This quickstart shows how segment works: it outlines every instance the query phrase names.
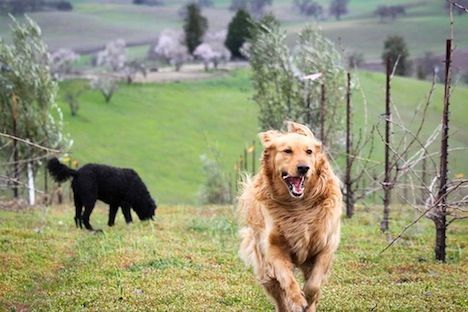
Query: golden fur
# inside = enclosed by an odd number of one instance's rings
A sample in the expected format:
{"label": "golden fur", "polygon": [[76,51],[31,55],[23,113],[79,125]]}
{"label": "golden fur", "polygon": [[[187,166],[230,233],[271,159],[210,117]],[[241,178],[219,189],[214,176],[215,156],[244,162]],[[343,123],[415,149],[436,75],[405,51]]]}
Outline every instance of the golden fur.
{"label": "golden fur", "polygon": [[[342,200],[339,181],[333,172],[326,157],[321,149],[321,144],[307,127],[296,123],[288,122],[288,132],[268,131],[259,134],[264,150],[260,172],[252,179],[246,179],[240,198],[238,210],[240,221],[243,226],[240,231],[241,238],[240,255],[245,263],[252,266],[258,280],[275,303],[277,311],[316,311],[321,286],[330,269],[334,253],[338,247],[340,232],[340,220]],[[305,286],[301,289],[293,274],[294,268],[298,268],[303,272],[305,279]],[[299,185],[294,188],[285,182],[291,176],[298,181],[303,178],[303,191]],[[301,166],[310,168],[303,176],[298,173]]]}

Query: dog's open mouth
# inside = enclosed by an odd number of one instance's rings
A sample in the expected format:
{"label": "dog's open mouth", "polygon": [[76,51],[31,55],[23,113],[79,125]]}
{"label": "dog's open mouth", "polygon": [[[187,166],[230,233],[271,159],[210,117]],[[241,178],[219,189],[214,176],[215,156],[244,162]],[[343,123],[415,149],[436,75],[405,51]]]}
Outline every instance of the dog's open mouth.
{"label": "dog's open mouth", "polygon": [[305,176],[290,176],[287,174],[285,174],[283,172],[282,176],[283,180],[287,186],[290,193],[292,197],[301,198],[304,194],[304,186]]}

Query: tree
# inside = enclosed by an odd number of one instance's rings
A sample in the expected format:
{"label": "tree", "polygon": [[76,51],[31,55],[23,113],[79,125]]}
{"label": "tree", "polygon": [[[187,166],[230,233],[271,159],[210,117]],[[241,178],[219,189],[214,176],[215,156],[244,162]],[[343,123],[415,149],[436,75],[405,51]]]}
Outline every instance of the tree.
{"label": "tree", "polygon": [[250,29],[252,25],[252,20],[250,14],[241,8],[236,14],[231,21],[228,26],[228,31],[225,43],[226,46],[230,51],[233,56],[241,58],[243,57],[240,51],[240,49],[247,39],[251,38],[251,34]]}
{"label": "tree", "polygon": [[361,52],[353,51],[347,55],[347,64],[350,69],[355,69],[361,66],[364,62],[364,54]]}
{"label": "tree", "polygon": [[299,10],[300,14],[307,16],[314,16],[317,20],[323,13],[323,7],[315,1],[313,0],[294,0],[294,7]]}
{"label": "tree", "polygon": [[102,51],[98,52],[96,62],[97,66],[103,66],[108,67],[112,71],[116,72],[120,71],[125,67],[126,59],[126,44],[124,39],[118,39],[107,43],[105,49]]}
{"label": "tree", "polygon": [[114,94],[117,90],[118,88],[117,79],[114,77],[110,76],[106,74],[101,74],[91,80],[90,83],[91,88],[98,90],[102,95],[104,98],[106,103],[109,103]]}
{"label": "tree", "polygon": [[349,0],[332,0],[330,4],[329,11],[330,14],[334,16],[335,16],[336,20],[340,20],[342,15],[344,15],[348,13],[348,9],[347,7]]}
{"label": "tree", "polygon": [[198,5],[193,3],[187,5],[187,13],[185,19],[183,28],[185,33],[185,43],[191,55],[195,49],[198,45],[202,43],[202,39],[204,35],[208,28],[208,22],[206,18],[201,15],[200,9]]}
{"label": "tree", "polygon": [[[14,18],[11,36],[10,45],[0,38],[0,62],[3,68],[0,72],[0,131],[7,134],[39,144],[53,148],[66,148],[71,144],[68,136],[63,133],[62,114],[55,101],[57,93],[57,84],[50,73],[47,52],[47,47],[42,40],[40,27],[33,21],[26,16],[24,24],[20,24]],[[32,149],[27,145],[18,145],[15,139],[11,145],[10,141],[2,138],[0,144],[6,147],[1,150],[1,157],[9,159],[13,164],[10,174],[15,181],[19,180],[21,167],[27,165],[37,167],[39,163],[36,159],[41,150]],[[14,195],[19,196],[16,181],[13,189]],[[20,158],[28,161],[19,163]]]}
{"label": "tree", "polygon": [[128,84],[132,83],[135,77],[138,73],[141,73],[145,78],[147,74],[147,70],[144,63],[140,62],[136,60],[133,60],[129,62],[126,62],[123,69],[122,70],[123,75],[125,76],[125,80],[126,80]]}
{"label": "tree", "polygon": [[441,58],[436,56],[431,52],[426,52],[423,58],[418,61],[417,68],[417,78],[425,80],[428,76],[432,76],[434,74],[439,74],[436,78],[441,80],[444,79],[443,74],[444,74],[442,70],[437,70],[442,66],[442,62]]}
{"label": "tree", "polygon": [[79,55],[73,51],[69,49],[60,49],[50,54],[51,71],[55,78],[61,80],[65,74],[71,74],[73,63],[79,59]]}
{"label": "tree", "polygon": [[392,65],[399,61],[395,70],[395,74],[403,76],[409,75],[411,65],[409,61],[409,54],[408,49],[403,37],[399,36],[388,36],[384,43],[384,50],[382,56],[382,60],[385,65],[388,56]]}
{"label": "tree", "polygon": [[212,63],[215,70],[220,62],[226,62],[230,60],[231,56],[231,52],[224,46],[224,42],[226,37],[226,31],[221,31],[212,34],[208,33],[205,37],[204,42],[197,47],[194,52],[193,55],[197,58],[201,59],[204,63],[206,72],[209,68],[209,64]]}
{"label": "tree", "polygon": [[327,90],[327,123],[325,131],[326,141],[336,144],[339,131],[343,129],[343,113],[344,87],[344,70],[341,64],[341,56],[332,42],[324,38],[322,34],[310,26],[305,27],[299,34],[295,47],[290,51],[286,42],[286,34],[272,16],[266,16],[260,23],[256,24],[253,30],[248,51],[249,60],[253,71],[252,78],[254,90],[254,99],[259,107],[259,124],[262,129],[277,129],[281,128],[285,120],[294,120],[309,126],[315,133],[319,133],[321,84],[313,79],[311,74],[319,73],[323,76],[319,79]]}
{"label": "tree", "polygon": [[176,71],[179,71],[182,65],[186,62],[191,59],[191,57],[186,46],[183,44],[184,40],[184,36],[182,32],[177,32],[166,30],[161,33],[158,39],[157,43],[150,52],[150,55],[154,56],[154,58],[161,60],[175,66]]}
{"label": "tree", "polygon": [[70,109],[70,112],[72,116],[76,116],[78,112],[80,104],[79,99],[79,98],[82,94],[88,90],[88,88],[87,84],[83,84],[81,81],[79,83],[75,82],[69,83],[64,83],[62,91],[64,95],[63,96],[64,101],[67,103]]}
{"label": "tree", "polygon": [[398,5],[388,6],[382,5],[384,6],[380,6],[374,11],[374,15],[378,16],[379,17],[381,22],[383,22],[386,18],[390,18],[391,21],[395,20],[399,15],[404,15],[406,14],[406,10],[404,6],[402,5]]}

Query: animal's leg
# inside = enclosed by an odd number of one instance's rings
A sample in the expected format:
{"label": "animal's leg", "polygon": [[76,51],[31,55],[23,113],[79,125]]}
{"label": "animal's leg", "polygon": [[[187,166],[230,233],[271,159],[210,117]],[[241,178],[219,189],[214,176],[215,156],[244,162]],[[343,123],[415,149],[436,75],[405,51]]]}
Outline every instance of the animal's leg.
{"label": "animal's leg", "polygon": [[75,222],[76,227],[78,227],[82,228],[82,211],[83,205],[81,201],[78,197],[79,196],[74,195],[75,214],[74,220]]}
{"label": "animal's leg", "polygon": [[108,226],[113,226],[115,222],[116,212],[117,214],[118,208],[120,206],[111,204],[109,207],[109,213]]}
{"label": "animal's leg", "polygon": [[95,204],[95,201],[90,201],[86,203],[84,203],[85,209],[82,218],[83,223],[86,229],[92,231],[94,230],[89,221],[91,213],[94,208]]}
{"label": "animal's leg", "polygon": [[132,223],[131,209],[129,205],[127,204],[123,204],[122,207],[122,211],[124,215],[125,220],[127,224],[130,223]]}
{"label": "animal's leg", "polygon": [[307,312],[315,312],[316,310],[320,295],[320,288],[323,282],[326,278],[328,272],[330,268],[333,257],[333,253],[328,251],[320,253],[316,256],[314,260],[306,264],[301,268],[304,274],[305,279],[304,290],[305,296],[309,306],[308,307]]}
{"label": "animal's leg", "polygon": [[303,295],[300,287],[294,276],[293,271],[294,266],[287,252],[284,251],[281,246],[286,246],[287,244],[280,235],[270,234],[266,257],[267,268],[266,268],[268,276],[277,281],[280,287],[284,292],[284,301],[290,312],[304,312],[307,306],[307,302]]}
{"label": "animal's leg", "polygon": [[276,307],[276,311],[279,312],[289,312],[288,307],[285,301],[285,294],[278,281],[273,279],[270,279],[270,280],[262,282],[262,286],[263,286],[270,297],[274,300]]}

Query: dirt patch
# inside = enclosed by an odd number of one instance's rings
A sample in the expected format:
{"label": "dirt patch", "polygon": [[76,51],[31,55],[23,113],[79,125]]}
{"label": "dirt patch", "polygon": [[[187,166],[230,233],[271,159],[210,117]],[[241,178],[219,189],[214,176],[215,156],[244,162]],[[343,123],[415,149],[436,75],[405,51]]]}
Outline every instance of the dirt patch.
{"label": "dirt patch", "polygon": [[159,83],[176,82],[192,80],[210,79],[224,76],[233,70],[247,67],[249,62],[230,62],[228,63],[219,65],[217,69],[210,69],[209,71],[205,71],[203,64],[189,64],[182,67],[180,71],[175,71],[173,67],[167,67],[161,68],[156,72],[151,72],[146,75],[146,77],[140,74],[134,79],[135,82],[142,83]]}

